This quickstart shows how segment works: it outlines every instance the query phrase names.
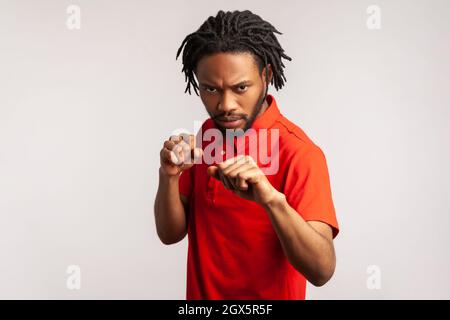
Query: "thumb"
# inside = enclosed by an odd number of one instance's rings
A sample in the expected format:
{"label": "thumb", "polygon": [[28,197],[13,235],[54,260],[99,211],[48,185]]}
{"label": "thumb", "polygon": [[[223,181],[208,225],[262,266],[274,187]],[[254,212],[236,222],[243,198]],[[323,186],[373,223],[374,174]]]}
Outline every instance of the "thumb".
{"label": "thumb", "polygon": [[218,167],[214,166],[209,166],[207,169],[207,171],[208,175],[218,180],[220,180],[218,172],[219,171]]}

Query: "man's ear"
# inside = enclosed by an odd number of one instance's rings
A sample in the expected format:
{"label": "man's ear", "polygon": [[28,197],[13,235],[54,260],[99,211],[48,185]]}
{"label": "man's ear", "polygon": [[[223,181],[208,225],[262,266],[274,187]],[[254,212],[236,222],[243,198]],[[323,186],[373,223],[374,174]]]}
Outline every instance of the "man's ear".
{"label": "man's ear", "polygon": [[267,64],[267,66],[263,68],[262,75],[264,83],[265,85],[266,73],[267,71],[268,73],[268,77],[269,85],[271,82],[273,77],[273,73],[272,68],[270,64]]}

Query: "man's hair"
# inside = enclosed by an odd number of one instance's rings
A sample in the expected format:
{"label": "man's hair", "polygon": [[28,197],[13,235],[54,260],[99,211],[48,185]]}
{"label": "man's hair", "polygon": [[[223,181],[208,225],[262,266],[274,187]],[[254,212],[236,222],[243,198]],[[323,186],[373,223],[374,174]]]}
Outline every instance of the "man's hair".
{"label": "man's hair", "polygon": [[[259,16],[248,10],[242,11],[225,12],[220,10],[215,17],[211,16],[203,23],[197,31],[186,36],[178,50],[176,56],[176,60],[183,49],[182,60],[183,66],[182,71],[185,75],[185,81],[188,83],[185,91],[191,93],[191,84],[197,96],[199,88],[194,76],[194,72],[198,62],[202,57],[216,53],[223,52],[233,52],[240,53],[249,52],[254,56],[260,71],[269,64],[271,65],[273,74],[271,82],[275,87],[277,91],[282,88],[286,79],[283,70],[285,66],[281,59],[293,60],[284,53],[283,49],[276,38],[275,33],[282,34],[273,26]],[[266,93],[268,85],[268,70],[266,70]]]}

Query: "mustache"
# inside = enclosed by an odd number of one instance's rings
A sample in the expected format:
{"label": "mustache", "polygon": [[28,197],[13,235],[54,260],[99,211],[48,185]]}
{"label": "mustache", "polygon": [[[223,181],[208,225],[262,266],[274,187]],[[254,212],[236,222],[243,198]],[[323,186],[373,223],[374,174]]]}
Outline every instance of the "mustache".
{"label": "mustache", "polygon": [[234,121],[242,119],[247,119],[247,115],[243,114],[234,114],[228,115],[223,114],[215,116],[214,117],[215,120],[224,121]]}

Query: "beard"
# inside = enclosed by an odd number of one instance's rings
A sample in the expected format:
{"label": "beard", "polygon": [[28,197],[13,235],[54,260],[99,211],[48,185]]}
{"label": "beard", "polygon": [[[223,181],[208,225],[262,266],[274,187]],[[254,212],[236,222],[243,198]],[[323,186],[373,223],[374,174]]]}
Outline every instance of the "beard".
{"label": "beard", "polygon": [[[243,134],[249,129],[251,128],[262,108],[267,95],[267,87],[261,93],[258,98],[256,105],[252,108],[253,112],[249,115],[245,114],[236,114],[233,116],[239,116],[243,119],[245,123],[244,128],[235,128],[233,129],[225,128],[218,123],[215,119],[221,117],[225,114],[215,115],[215,116],[210,113],[209,114],[213,120],[215,124],[216,128],[218,128],[221,132],[224,137],[229,133],[231,133],[236,136],[240,136],[239,131]],[[236,134],[235,132],[236,129]]]}

